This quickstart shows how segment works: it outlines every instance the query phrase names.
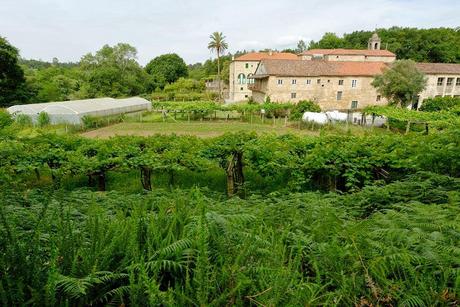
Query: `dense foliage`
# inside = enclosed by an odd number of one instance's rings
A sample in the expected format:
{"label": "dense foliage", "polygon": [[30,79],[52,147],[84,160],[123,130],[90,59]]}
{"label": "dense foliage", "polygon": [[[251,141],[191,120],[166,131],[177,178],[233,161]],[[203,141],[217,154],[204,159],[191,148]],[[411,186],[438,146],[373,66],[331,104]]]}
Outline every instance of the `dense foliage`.
{"label": "dense foliage", "polygon": [[14,47],[4,38],[0,36],[0,107],[11,105],[22,99],[21,95],[24,90],[23,87],[25,82],[24,73],[18,63],[18,50]]}
{"label": "dense foliage", "polygon": [[454,97],[446,96],[444,97],[438,97],[428,98],[424,100],[421,107],[420,108],[421,111],[424,111],[433,112],[446,110],[445,111],[457,110],[460,111],[460,98],[458,97]]}
{"label": "dense foliage", "polygon": [[[382,41],[382,49],[387,49],[395,53],[398,59],[409,59],[418,62],[460,63],[460,28],[442,28],[421,29],[413,28],[391,27],[387,29],[376,29],[377,32]],[[367,49],[368,41],[373,32],[371,31],[356,31],[340,37],[333,33],[327,33],[317,42],[311,42],[308,49],[323,48],[338,48]]]}
{"label": "dense foliage", "polygon": [[121,304],[138,306],[151,305],[344,305],[455,305],[460,296],[459,251],[460,134],[458,130],[446,130],[434,135],[367,135],[359,137],[326,135],[311,138],[237,133],[206,140],[186,136],[120,137],[107,140],[94,140],[48,134],[19,139],[6,123],[0,138],[0,285],[0,299],[3,305],[86,305]]}

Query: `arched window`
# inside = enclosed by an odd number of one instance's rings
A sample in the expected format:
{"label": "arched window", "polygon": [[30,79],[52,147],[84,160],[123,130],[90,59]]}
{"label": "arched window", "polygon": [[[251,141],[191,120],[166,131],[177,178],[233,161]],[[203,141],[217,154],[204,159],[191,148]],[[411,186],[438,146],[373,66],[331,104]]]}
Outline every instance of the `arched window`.
{"label": "arched window", "polygon": [[374,48],[375,50],[380,49],[378,47],[378,43],[375,43]]}
{"label": "arched window", "polygon": [[247,78],[248,80],[248,84],[254,84],[255,80],[256,79],[250,78],[254,75],[251,73],[249,74],[248,74]]}
{"label": "arched window", "polygon": [[241,72],[238,76],[238,84],[245,84],[246,82],[246,76],[242,73]]}

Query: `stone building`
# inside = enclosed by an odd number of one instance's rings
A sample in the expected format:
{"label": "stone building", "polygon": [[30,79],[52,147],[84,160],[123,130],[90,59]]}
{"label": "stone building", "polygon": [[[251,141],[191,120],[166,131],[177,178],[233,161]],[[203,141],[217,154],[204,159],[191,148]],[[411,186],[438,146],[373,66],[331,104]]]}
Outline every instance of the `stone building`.
{"label": "stone building", "polygon": [[312,49],[304,52],[299,55],[300,60],[314,60],[337,61],[346,61],[369,62],[394,62],[396,59],[396,55],[388,50],[364,50],[342,49]]}
{"label": "stone building", "polygon": [[279,59],[293,60],[297,59],[297,55],[291,53],[271,52],[252,52],[240,56],[232,60],[229,69],[229,95],[228,100],[233,102],[236,101],[242,101],[247,100],[252,94],[251,90],[248,89],[248,85],[255,80],[250,77],[255,73],[255,72],[260,61],[266,59],[274,59],[281,60]]}
{"label": "stone building", "polygon": [[[396,60],[396,55],[386,50],[380,50],[381,42],[376,33],[369,40],[367,50],[333,49],[315,49],[306,51],[299,55],[298,59],[278,60],[262,59],[254,74],[248,88],[252,93],[253,99],[258,102],[263,102],[269,99],[273,102],[297,102],[303,100],[311,100],[317,102],[323,110],[360,109],[370,105],[383,105],[388,102],[378,94],[376,90],[371,84],[375,76],[379,74]],[[429,97],[444,96],[458,97],[460,93],[460,64],[426,63],[417,63],[417,68],[427,76],[427,86],[414,103],[413,108],[420,108],[422,100]]]}
{"label": "stone building", "polygon": [[460,97],[460,64],[436,63],[417,63],[417,68],[427,76],[427,87],[419,96],[417,107],[420,107],[423,100],[430,97],[443,97],[447,96],[456,97]]}
{"label": "stone building", "polygon": [[258,102],[265,102],[268,98],[273,102],[297,102],[303,100],[312,100],[319,104],[323,110],[334,110],[357,109],[370,105],[383,105],[387,103],[385,99],[377,94],[376,90],[371,84],[375,75],[380,73],[388,64],[381,62],[361,62],[323,61],[281,60],[262,60],[253,77],[255,82],[249,86],[253,93],[253,99]]}

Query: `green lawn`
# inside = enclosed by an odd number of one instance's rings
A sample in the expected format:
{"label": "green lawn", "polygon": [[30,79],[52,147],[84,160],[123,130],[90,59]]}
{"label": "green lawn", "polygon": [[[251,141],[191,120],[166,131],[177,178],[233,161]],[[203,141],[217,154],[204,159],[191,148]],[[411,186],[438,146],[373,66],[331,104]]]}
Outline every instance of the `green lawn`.
{"label": "green lawn", "polygon": [[254,131],[258,133],[270,133],[283,134],[292,133],[302,135],[317,135],[319,132],[306,129],[300,130],[294,127],[284,127],[284,123],[279,122],[274,126],[271,124],[260,124],[235,121],[202,121],[195,121],[187,122],[179,121],[177,122],[152,122],[148,123],[130,122],[126,122],[82,133],[83,136],[94,138],[107,138],[118,135],[130,135],[147,136],[157,134],[166,134],[193,135],[201,137],[213,137],[221,135],[227,132],[233,132],[244,131],[249,132]]}

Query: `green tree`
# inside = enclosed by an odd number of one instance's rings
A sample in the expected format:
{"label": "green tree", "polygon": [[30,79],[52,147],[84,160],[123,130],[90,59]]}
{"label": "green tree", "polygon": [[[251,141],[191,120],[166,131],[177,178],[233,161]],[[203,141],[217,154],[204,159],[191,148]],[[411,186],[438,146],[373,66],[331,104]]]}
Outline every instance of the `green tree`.
{"label": "green tree", "polygon": [[135,47],[125,43],[120,43],[112,47],[108,45],[104,46],[98,51],[94,55],[90,53],[82,57],[80,64],[84,77],[85,81],[77,94],[80,98],[87,97],[91,98],[96,97],[107,96],[112,97],[133,96],[145,92],[145,89],[149,82],[149,77],[136,61],[137,51]]}
{"label": "green tree", "polygon": [[427,82],[427,80],[424,74],[418,70],[415,64],[412,60],[401,60],[393,63],[390,68],[385,70],[382,74],[375,77],[372,84],[380,94],[388,99],[389,103],[402,107],[406,107],[411,104],[419,93],[425,89]]}
{"label": "green tree", "polygon": [[301,53],[307,50],[307,45],[304,40],[299,40],[299,42],[298,42],[296,51],[297,53]]}
{"label": "green tree", "polygon": [[17,49],[10,44],[4,37],[0,37],[0,107],[8,106],[16,103],[20,103],[22,99],[21,93],[22,93],[25,82],[24,73],[18,62],[19,53]]}
{"label": "green tree", "polygon": [[210,35],[210,41],[208,44],[208,49],[212,51],[212,52],[216,52],[217,58],[217,76],[219,88],[219,98],[223,97],[222,96],[222,92],[220,80],[221,80],[221,75],[220,58],[223,53],[228,49],[228,45],[225,40],[225,36],[220,32],[215,32]]}
{"label": "green tree", "polygon": [[317,48],[324,49],[328,49],[343,48],[345,44],[345,41],[341,38],[340,38],[334,33],[328,32],[323,35],[323,37],[317,42],[311,42],[309,46],[309,49],[319,49]]}
{"label": "green tree", "polygon": [[179,55],[174,53],[168,54],[161,55],[157,57],[152,60],[146,65],[145,70],[154,80],[154,88],[150,88],[153,90],[158,87],[159,88],[164,88],[165,85],[176,81],[182,77],[187,77],[188,73],[188,68],[184,61]]}

